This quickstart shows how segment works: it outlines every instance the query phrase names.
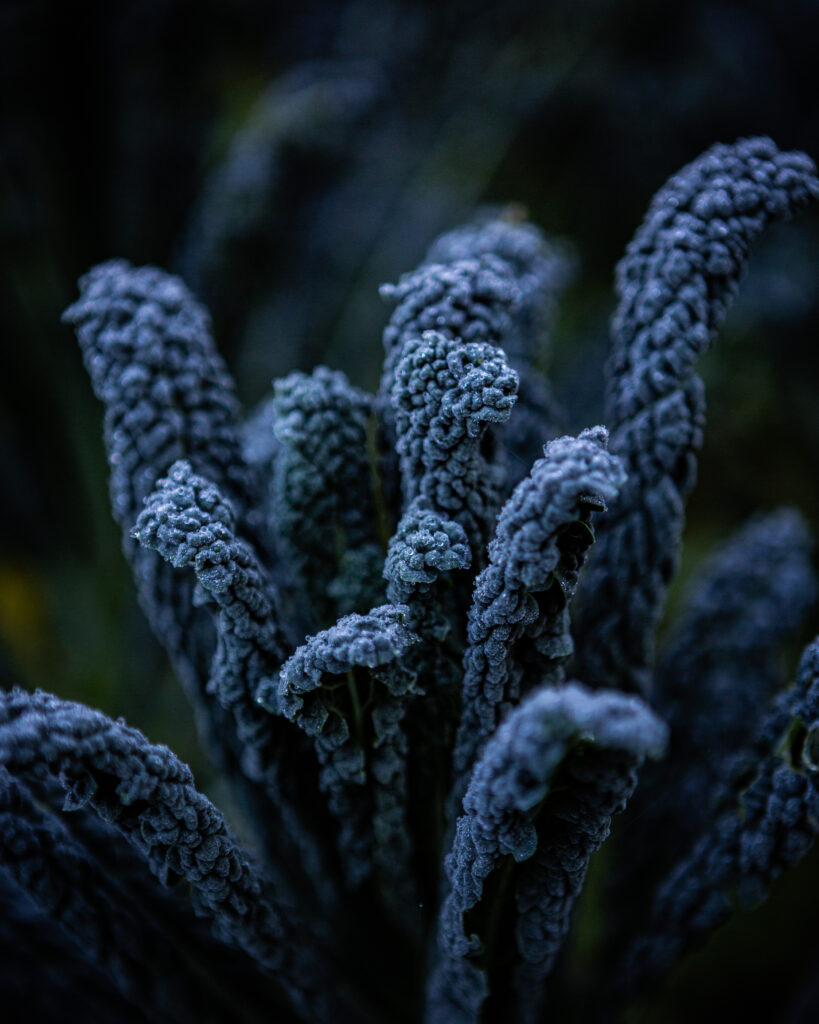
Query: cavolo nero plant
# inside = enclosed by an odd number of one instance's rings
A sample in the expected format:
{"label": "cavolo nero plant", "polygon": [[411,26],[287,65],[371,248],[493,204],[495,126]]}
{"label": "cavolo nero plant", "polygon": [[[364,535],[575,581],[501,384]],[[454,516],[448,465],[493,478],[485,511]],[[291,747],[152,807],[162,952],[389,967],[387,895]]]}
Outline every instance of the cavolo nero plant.
{"label": "cavolo nero plant", "polygon": [[426,1021],[432,1024],[553,1020],[552,994],[560,988],[564,945],[590,860],[631,798],[609,869],[610,934],[595,978],[610,1013],[660,983],[667,969],[740,906],[759,903],[771,882],[806,853],[819,829],[819,639],[805,650],[791,686],[781,675],[781,651],[802,627],[817,593],[808,528],[792,509],[756,518],[705,562],[658,658],[653,643],[677,560],[705,422],[703,386],[695,365],[718,333],[758,235],[819,197],[813,162],[759,137],[712,147],[659,191],[618,268],[605,423],[561,437],[559,409],[536,365],[563,270],[560,254],[532,225],[501,219],[482,219],[437,239],[421,266],[381,291],[391,306],[380,389],[372,396],[326,366],[275,381],[270,401],[245,420],[211,335],[208,316],[178,277],[115,259],[88,272],[65,318],[75,329],[94,391],[104,405],[111,499],[142,607],[186,690],[204,744],[254,831],[246,850],[176,756],[121,721],[42,692],[0,693],[0,851],[5,955],[24,977],[47,957],[55,1009],[70,1004],[83,1019],[122,1021]]}

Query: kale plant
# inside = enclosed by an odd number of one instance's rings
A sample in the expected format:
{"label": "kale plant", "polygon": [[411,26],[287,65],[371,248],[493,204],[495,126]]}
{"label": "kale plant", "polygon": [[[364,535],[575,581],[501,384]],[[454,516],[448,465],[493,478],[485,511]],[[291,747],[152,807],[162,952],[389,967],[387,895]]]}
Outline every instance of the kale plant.
{"label": "kale plant", "polygon": [[707,561],[658,659],[653,648],[679,549],[705,421],[703,386],[694,366],[721,327],[757,236],[819,197],[812,161],[760,137],[712,147],[660,190],[618,269],[605,424],[561,437],[559,412],[537,360],[564,270],[559,252],[533,226],[500,217],[479,219],[436,240],[421,266],[381,292],[391,304],[381,388],[370,396],[327,367],[277,380],[268,403],[244,420],[206,314],[179,278],[117,260],[93,268],[64,319],[75,327],[94,391],[104,405],[112,506],[143,609],[191,700],[203,743],[233,792],[242,842],[178,757],[120,720],[42,692],[0,693],[0,884],[5,898],[3,988],[12,1006],[45,958],[55,1020],[67,1000],[84,1019],[119,1021],[416,1021],[445,1024],[553,1019],[559,1004],[567,935],[591,859],[634,794],[609,866],[610,939],[599,943],[596,984],[609,1013],[658,984],[669,967],[741,905],[759,903],[771,882],[805,855],[819,830],[819,639],[806,649],[792,685],[784,685],[780,655],[801,629],[817,593],[807,528],[792,509],[755,519]]}

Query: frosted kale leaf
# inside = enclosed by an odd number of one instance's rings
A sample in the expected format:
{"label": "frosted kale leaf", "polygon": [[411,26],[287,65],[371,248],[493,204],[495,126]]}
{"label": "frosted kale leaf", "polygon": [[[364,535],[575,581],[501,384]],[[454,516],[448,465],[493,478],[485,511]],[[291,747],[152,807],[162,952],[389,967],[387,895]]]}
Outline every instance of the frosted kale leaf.
{"label": "frosted kale leaf", "polygon": [[168,476],[160,481],[155,492],[149,496],[132,534],[145,547],[155,550],[175,568],[192,567],[202,590],[219,608],[217,629],[218,643],[208,688],[217,695],[222,705],[229,708],[250,700],[264,677],[276,671],[283,659],[284,643],[279,632],[272,588],[251,547],[236,535],[236,523],[233,511],[216,486],[193,472],[188,461],[179,461],[171,466]]}
{"label": "frosted kale leaf", "polygon": [[[343,374],[320,366],[310,375],[295,373],[274,384],[274,431],[280,446],[274,465],[270,523],[280,542],[281,553],[292,573],[293,589],[302,592],[307,601],[309,621],[325,626],[336,619],[341,604],[364,612],[379,599],[378,572],[369,575],[370,593],[361,593],[359,567],[375,567],[381,554],[369,449],[372,397],[350,385]],[[356,607],[364,598],[366,607]]]}
{"label": "frosted kale leaf", "polygon": [[[293,728],[279,718],[273,717],[259,707],[255,696],[261,686],[279,673],[287,647],[281,632],[277,593],[251,546],[236,534],[236,521],[232,508],[215,485],[193,473],[185,460],[175,463],[145,503],[132,534],[143,546],[155,550],[176,569],[193,568],[199,587],[197,604],[215,614],[217,643],[206,688],[233,715],[231,733],[245,777],[262,785],[272,810],[282,815],[302,858],[314,877],[326,870],[326,857],[311,834],[316,822],[310,803],[308,783],[314,782],[316,774],[303,746],[294,743]],[[323,886],[324,899],[330,895]]]}
{"label": "frosted kale leaf", "polygon": [[458,228],[439,237],[426,253],[425,261],[429,264],[451,264],[490,255],[502,260],[510,267],[520,294],[513,316],[513,329],[503,346],[512,361],[536,364],[538,348],[543,342],[553,314],[556,297],[569,281],[572,267],[564,251],[548,242],[534,225],[499,216],[479,219],[474,223]]}
{"label": "frosted kale leaf", "polygon": [[403,606],[384,605],[365,615],[353,614],[345,617],[328,630],[309,638],[284,665],[276,685],[267,680],[260,688],[257,699],[267,707],[281,712],[312,738],[322,769],[318,780],[339,823],[339,845],[349,883],[358,884],[371,872],[374,863],[395,882],[405,876],[409,849],[403,813],[405,782],[404,771],[406,750],[401,729],[405,701],[414,689],[415,675],[401,664],[402,655],[419,639],[403,624],[408,610]]}
{"label": "frosted kale leaf", "polygon": [[466,532],[460,524],[435,511],[428,498],[420,495],[410,503],[390,541],[383,573],[388,582],[388,595],[394,603],[408,602],[413,595],[426,596],[432,586],[441,576],[454,570],[467,570],[471,562],[471,555]]}
{"label": "frosted kale leaf", "polygon": [[[438,934],[439,959],[430,979],[428,1020],[455,1023],[480,1020],[481,1006],[491,990],[515,1019],[527,1019],[540,1000],[540,984],[552,965],[568,929],[570,910],[584,880],[589,858],[608,835],[611,816],[621,810],[636,784],[635,769],[646,756],[659,756],[665,744],[665,728],[640,700],[615,693],[593,693],[574,683],[561,688],[544,687],[533,694],[508,716],[484,749],[472,775],[446,868],[450,888],[441,909]],[[513,934],[493,934],[492,909],[482,904],[491,874],[501,871],[510,872],[517,910]],[[491,961],[510,940],[517,946],[516,962],[509,977],[489,978]],[[497,888],[487,899],[498,898]]]}
{"label": "frosted kale leaf", "polygon": [[606,452],[607,434],[603,427],[582,432],[578,438],[566,437],[551,441],[527,478],[519,484],[501,512],[489,550],[489,564],[477,578],[469,615],[462,687],[462,713],[454,750],[453,814],[456,812],[475,758],[500,721],[502,714],[533,686],[563,682],[563,667],[572,651],[568,609],[586,553],[593,540],[592,514],[605,508],[624,481],[620,463]]}
{"label": "frosted kale leaf", "polygon": [[819,196],[814,164],[802,153],[780,152],[769,138],[755,138],[713,147],[678,173],[658,192],[617,270],[618,305],[612,321],[612,352],[607,366],[608,386],[606,420],[611,433],[611,451],[623,459],[629,482],[601,524],[599,551],[584,586],[577,635],[584,640],[578,652],[577,672],[591,685],[606,685],[647,692],[650,684],[653,637],[662,613],[665,589],[677,565],[686,499],[694,483],[705,420],[703,386],[695,371],[696,360],[707,351],[724,319],[745,269],[750,247],[770,223],[790,217]]}
{"label": "frosted kale leaf", "polygon": [[194,786],[191,771],[166,748],[151,744],[138,731],[87,708],[40,692],[32,695],[16,690],[0,695],[0,766],[21,778],[47,771],[59,780],[71,805],[88,805],[113,824],[139,852],[164,887],[187,882],[192,909],[211,922],[215,935],[251,955],[265,971],[273,972],[294,1002],[305,1009],[316,1004],[317,992],[311,989],[304,972],[320,970],[316,952],[309,951],[308,938],[291,912],[272,899],[255,867],[230,833],[220,812]]}
{"label": "frosted kale leaf", "polygon": [[[752,739],[767,713],[767,704],[783,683],[782,646],[797,633],[817,595],[817,578],[810,561],[811,539],[804,521],[794,510],[782,509],[763,517],[756,517],[707,559],[692,583],[657,668],[654,703],[669,725],[671,736],[668,755],[660,764],[648,766],[629,811],[618,851],[624,868],[616,884],[631,891],[631,923],[637,892],[650,889],[680,850],[689,845],[708,823],[721,803],[734,798],[732,787],[733,761]],[[650,849],[651,869],[645,863]]]}
{"label": "frosted kale leaf", "polygon": [[498,503],[500,482],[492,464],[483,455],[481,441],[487,426],[507,421],[515,400],[517,380],[502,351],[484,343],[464,343],[432,330],[405,342],[396,370],[390,397],[394,415],[404,506],[409,505],[416,497],[424,497],[433,509],[461,524],[475,552],[481,551]]}
{"label": "frosted kale leaf", "polygon": [[559,433],[563,418],[541,369],[557,296],[569,281],[572,273],[571,261],[564,250],[548,242],[540,231],[532,225],[501,216],[483,218],[439,237],[427,252],[426,262],[448,264],[489,254],[505,262],[510,269],[519,292],[519,301],[512,311],[511,325],[501,344],[520,379],[515,414],[500,432],[499,442],[503,450],[507,492],[526,474],[533,461],[538,458],[545,443]]}
{"label": "frosted kale leaf", "polygon": [[244,534],[257,532],[257,485],[241,454],[240,411],[235,389],[211,337],[209,316],[180,280],[153,267],[134,268],[121,259],[99,265],[80,280],[81,298],[66,311],[63,318],[74,326],[94,390],[105,406],[104,433],[110,469],[109,482],[113,514],[122,529],[125,554],[132,566],[140,602],[154,630],[168,652],[192,702],[199,708],[198,722],[210,749],[227,766],[232,758],[222,735],[220,712],[204,692],[215,642],[210,618],[194,606],[192,581],[165,564],[159,555],[138,546],[130,535],[144,500],[178,459],[187,459],[195,470],[220,487],[236,511]]}
{"label": "frosted kale leaf", "polygon": [[383,336],[385,354],[381,393],[388,395],[391,390],[395,368],[403,353],[404,345],[428,330],[438,331],[450,339],[458,339],[464,343],[476,342],[497,346],[501,344],[512,328],[512,317],[520,303],[521,295],[510,268],[503,260],[489,254],[450,263],[425,265],[403,277],[397,285],[384,285],[381,289],[382,296],[392,302],[395,307]]}
{"label": "frosted kale leaf", "polygon": [[81,296],[64,314],[64,320],[74,326],[96,395],[106,405],[105,434],[111,469],[111,493],[113,513],[120,523],[130,528],[144,498],[177,459],[185,458],[222,488],[244,516],[252,514],[256,496],[250,476],[241,455],[238,424],[240,411],[232,382],[211,338],[209,316],[179,279],[152,267],[134,268],[121,259],[99,265],[80,280]]}
{"label": "frosted kale leaf", "polygon": [[744,778],[738,779],[738,795],[733,805],[726,807],[667,875],[658,888],[646,928],[629,951],[620,976],[622,988],[628,994],[652,984],[681,955],[727,919],[737,905],[751,908],[764,900],[769,886],[783,871],[797,864],[812,846],[819,828],[819,641],[814,641],[803,654],[794,686],[774,700],[748,756]]}

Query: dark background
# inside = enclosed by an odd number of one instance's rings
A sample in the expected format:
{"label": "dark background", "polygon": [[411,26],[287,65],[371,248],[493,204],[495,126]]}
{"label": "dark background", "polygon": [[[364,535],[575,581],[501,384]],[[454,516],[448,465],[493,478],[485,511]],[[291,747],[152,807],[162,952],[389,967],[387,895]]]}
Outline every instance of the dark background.
{"label": "dark background", "polygon": [[[377,385],[384,308],[376,286],[412,268],[436,234],[466,219],[478,204],[519,203],[548,235],[564,240],[575,270],[543,359],[576,429],[598,419],[613,268],[654,193],[668,176],[714,142],[760,133],[819,158],[819,4],[805,0],[660,4],[648,0],[422,4],[405,0],[287,3],[150,0],[74,3],[0,1],[0,389],[0,671],[5,685],[40,686],[126,717],[194,763],[198,776],[218,790],[199,754],[187,708],[135,604],[107,501],[100,407],[92,396],[75,341],[59,316],[76,295],[76,278],[96,262],[116,255],[181,271],[213,312],[215,333],[249,409],[266,394],[272,377],[326,360],[366,387]],[[751,272],[722,337],[702,366],[709,393],[709,428],[690,514],[683,573],[752,511],[792,502],[819,523],[817,368],[813,355],[819,334],[819,216],[774,231],[755,254]],[[812,920],[819,909],[816,856],[776,887],[767,907],[730,925],[677,973],[668,992],[635,1020],[734,1019],[749,1009],[771,1017],[819,956]],[[728,991],[733,1007],[716,1009]]]}

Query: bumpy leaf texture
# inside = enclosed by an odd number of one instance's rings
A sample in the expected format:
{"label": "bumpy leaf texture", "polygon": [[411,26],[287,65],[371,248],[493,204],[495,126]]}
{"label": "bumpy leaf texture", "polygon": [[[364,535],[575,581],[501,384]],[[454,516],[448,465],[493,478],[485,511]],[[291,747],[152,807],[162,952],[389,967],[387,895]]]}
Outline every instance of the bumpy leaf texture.
{"label": "bumpy leaf texture", "polygon": [[[488,254],[481,257],[421,267],[401,279],[397,285],[382,286],[381,295],[396,305],[383,335],[385,354],[377,407],[381,427],[385,484],[389,496],[400,488],[408,501],[406,476],[402,474],[399,485],[393,450],[396,445],[396,403],[402,397],[396,391],[396,374],[407,344],[417,345],[424,332],[433,330],[446,339],[489,346],[502,346],[504,338],[512,331],[514,313],[520,302],[520,293],[509,265],[498,257]],[[484,486],[497,488],[501,481],[499,469],[489,469],[490,479]],[[500,358],[506,361],[501,348]]]}
{"label": "bumpy leaf texture", "polygon": [[436,330],[451,338],[460,338],[464,343],[475,342],[497,345],[511,332],[513,315],[520,305],[521,295],[508,264],[500,258],[490,253],[447,263],[425,265],[403,276],[397,285],[383,285],[381,295],[395,305],[383,338],[385,353],[381,390],[388,394],[391,388],[395,367],[403,352],[404,342],[418,337],[426,330]]}
{"label": "bumpy leaf texture", "polygon": [[747,760],[746,777],[737,778],[737,796],[733,806],[727,806],[670,872],[658,888],[647,927],[628,952],[619,980],[626,994],[655,982],[664,970],[685,951],[726,920],[736,906],[752,907],[764,900],[769,885],[786,869],[795,865],[810,850],[819,829],[819,639],[807,648],[800,663],[795,684],[774,702]]}
{"label": "bumpy leaf texture", "polygon": [[[251,955],[263,970],[273,973],[301,1012],[324,1012],[325,993],[320,994],[310,979],[324,971],[317,951],[309,951],[306,929],[291,910],[273,900],[254,866],[231,834],[220,812],[195,788],[190,770],[167,748],[151,744],[138,731],[87,708],[41,693],[29,694],[16,690],[0,695],[0,764],[11,774],[22,777],[45,770],[57,778],[71,803],[88,805],[113,824],[139,852],[162,885],[171,886],[186,882],[193,911],[209,920],[217,937]],[[52,821],[39,830],[44,833],[35,856],[44,856],[60,835]],[[12,791],[9,799],[23,799]]]}
{"label": "bumpy leaf texture", "polygon": [[427,597],[432,586],[442,575],[452,571],[468,569],[471,563],[471,554],[466,532],[460,524],[435,511],[430,501],[422,495],[412,500],[390,540],[384,571],[390,599],[396,603],[408,602],[413,595]]}
{"label": "bumpy leaf texture", "polygon": [[501,870],[512,871],[516,912],[513,936],[518,955],[511,979],[492,978],[494,994],[505,988],[510,1019],[537,1019],[543,982],[566,935],[570,910],[583,882],[590,857],[608,835],[611,816],[622,809],[636,784],[635,768],[647,756],[659,756],[665,744],[665,727],[639,699],[613,693],[593,693],[573,683],[561,688],[546,687],[533,694],[509,715],[486,746],[473,774],[446,866],[449,890],[442,907],[438,932],[439,954],[429,985],[428,1019],[435,1024],[456,1024],[481,1020],[481,1007],[490,990],[485,963],[509,937],[491,933],[493,919],[487,914],[474,925],[467,924],[467,914],[481,904],[490,875]]}
{"label": "bumpy leaf texture", "polygon": [[401,664],[403,654],[418,638],[405,625],[407,610],[404,606],[383,605],[364,616],[353,614],[345,617],[328,630],[307,639],[282,668],[277,686],[263,684],[257,697],[270,710],[280,711],[312,738],[322,769],[318,780],[340,825],[339,845],[349,882],[357,886],[372,870],[374,861],[393,883],[407,879],[408,838],[403,818],[405,746],[401,729],[405,701],[413,689],[415,675]]}
{"label": "bumpy leaf texture", "polygon": [[158,554],[139,547],[130,535],[143,502],[177,459],[188,459],[194,470],[221,488],[236,510],[244,532],[252,533],[258,490],[241,453],[239,410],[235,389],[210,335],[209,317],[180,280],[154,268],[132,268],[126,261],[117,260],[99,265],[80,280],[81,298],[64,313],[64,320],[74,325],[94,391],[105,407],[104,433],[110,469],[110,489],[113,514],[122,529],[125,554],[132,566],[140,602],[153,629],[163,643],[198,714],[198,723],[209,748],[228,770],[238,755],[223,729],[223,716],[204,690],[216,641],[209,615],[196,608],[191,579],[167,566]]}
{"label": "bumpy leaf texture", "polygon": [[632,927],[638,894],[650,891],[678,853],[698,836],[723,801],[733,800],[732,763],[752,739],[774,694],[784,684],[783,645],[797,634],[817,596],[817,579],[810,560],[812,542],[805,523],[795,510],[785,509],[752,520],[708,558],[694,580],[659,662],[653,702],[670,727],[669,752],[660,764],[647,766],[620,835],[618,851],[621,864],[616,886],[632,893],[628,922]]}
{"label": "bumpy leaf texture", "polygon": [[[300,746],[287,723],[264,712],[255,700],[258,689],[277,674],[284,659],[285,641],[281,632],[277,592],[251,546],[236,534],[237,524],[233,509],[215,485],[194,473],[186,460],[173,463],[168,476],[159,481],[139,516],[132,535],[146,548],[155,550],[175,569],[193,568],[200,589],[193,594],[197,604],[214,613],[217,641],[206,689],[231,714],[243,776],[261,785],[296,844],[307,870],[314,879],[321,879],[328,870],[327,859],[312,834],[317,826],[308,799],[307,783],[315,781],[315,772],[304,745]],[[318,888],[326,899],[331,894],[326,886]]]}
{"label": "bumpy leaf texture", "polygon": [[428,331],[403,343],[391,390],[404,506],[423,496],[435,510],[461,524],[476,555],[480,555],[499,503],[500,485],[496,468],[481,452],[481,440],[488,426],[508,420],[516,398],[517,378],[500,349],[488,344],[451,338],[439,332]]}
{"label": "bumpy leaf texture", "polygon": [[310,375],[295,373],[274,383],[274,433],[280,446],[272,467],[271,525],[292,573],[291,589],[306,598],[306,617],[311,626],[327,627],[341,614],[366,611],[383,598],[379,581],[382,552],[375,494],[370,457],[373,400],[370,395],[351,386],[343,373],[319,367]]}
{"label": "bumpy leaf texture", "polygon": [[533,225],[502,216],[488,216],[440,236],[428,250],[425,259],[426,264],[452,264],[486,255],[492,255],[506,262],[512,270],[520,296],[514,319],[514,326],[503,346],[510,360],[536,366],[539,346],[543,344],[553,314],[556,296],[569,282],[572,272],[571,262],[566,252],[547,241],[542,233]]}
{"label": "bumpy leaf texture", "polygon": [[563,667],[572,650],[567,608],[593,536],[590,524],[593,512],[603,510],[625,480],[619,462],[605,451],[608,437],[604,427],[584,431],[578,438],[564,437],[549,443],[527,479],[520,483],[499,516],[495,535],[489,547],[489,564],[476,579],[473,602],[469,612],[466,652],[464,656],[462,713],[454,750],[453,812],[456,813],[475,759],[509,707],[534,686],[563,683]]}
{"label": "bumpy leaf texture", "polygon": [[694,483],[705,418],[703,386],[695,371],[696,360],[706,352],[723,322],[745,268],[750,247],[770,223],[790,217],[819,196],[819,182],[813,162],[800,152],[780,152],[769,138],[751,138],[728,145],[716,145],[679,172],[658,192],[616,272],[618,305],[612,321],[612,353],[607,367],[608,385],[606,421],[611,433],[611,451],[623,459],[629,481],[601,524],[600,546],[581,593],[576,672],[591,685],[611,686],[646,693],[650,687],[654,635],[661,615],[667,583],[675,570],[681,542],[684,503]]}
{"label": "bumpy leaf texture", "polygon": [[219,609],[218,642],[208,686],[224,707],[231,708],[251,698],[263,679],[273,673],[282,660],[285,644],[280,634],[275,606],[275,593],[251,547],[236,535],[236,521],[232,508],[214,484],[194,473],[189,462],[181,460],[171,466],[168,476],[159,481],[157,488],[147,499],[132,534],[144,547],[155,550],[175,568],[192,567],[203,592],[201,603],[208,597]]}
{"label": "bumpy leaf texture", "polygon": [[[95,392],[105,406],[104,432],[110,468],[110,486],[114,516],[122,527],[125,554],[132,566],[140,602],[156,635],[165,647],[197,713],[197,723],[210,753],[238,787],[240,799],[258,825],[269,861],[276,864],[277,874],[298,890],[307,892],[332,876],[324,858],[299,821],[293,822],[293,804],[313,814],[306,796],[316,771],[287,771],[288,801],[270,800],[269,773],[262,767],[249,768],[261,740],[248,745],[248,735],[259,730],[262,717],[251,701],[224,709],[217,698],[220,687],[213,679],[214,655],[232,650],[219,635],[218,626],[229,621],[201,604],[192,574],[175,569],[158,552],[137,543],[132,533],[144,502],[178,460],[187,460],[193,471],[218,489],[234,515],[236,536],[253,545],[258,560],[270,549],[264,523],[260,466],[253,468],[243,460],[240,409],[232,380],[215,349],[207,313],[180,280],[152,267],[135,269],[124,261],[111,261],[95,268],[80,281],[81,297],[63,317],[74,325]],[[286,847],[293,842],[302,855],[312,846],[303,871],[300,856],[291,856]],[[278,744],[278,760],[292,752],[292,745]],[[324,898],[328,896],[327,885],[319,885]],[[288,622],[276,624],[283,631]],[[269,721],[261,729],[270,732]]]}
{"label": "bumpy leaf texture", "polygon": [[[116,260],[82,278],[80,299],[67,312],[104,411],[112,502],[144,609],[192,698],[207,744],[243,807],[258,844],[258,868],[178,759],[120,721],[42,693],[0,694],[0,886],[24,940],[12,961],[27,971],[48,920],[54,923],[55,990],[75,998],[87,979],[101,978],[98,1005],[113,1019],[219,1020],[238,996],[250,1019],[258,1008],[312,1021],[416,1021],[425,1011],[430,1024],[543,1020],[550,977],[591,859],[634,790],[639,766],[661,754],[671,728],[669,767],[652,769],[619,849],[653,856],[641,877],[620,868],[618,943],[632,945],[618,971],[619,996],[637,994],[740,903],[755,902],[780,872],[805,854],[819,826],[815,780],[819,756],[819,646],[807,649],[794,687],[778,695],[781,649],[799,629],[816,590],[805,526],[788,510],[754,522],[708,563],[672,634],[653,689],[655,711],[628,691],[650,691],[653,637],[674,568],[704,420],[702,386],[693,368],[722,322],[757,235],[819,194],[813,163],[762,138],[709,149],[660,190],[618,271],[606,426],[555,437],[559,417],[540,369],[554,297],[566,278],[566,260],[533,228],[502,214],[440,237],[418,269],[382,291],[392,302],[380,393],[369,397],[329,368],[289,375],[244,424],[230,377],[215,350],[206,313],[176,277]],[[341,108],[341,135],[376,102],[365,75],[351,74],[343,97],[302,82],[277,122],[260,109],[259,133],[237,146],[225,211],[244,190],[264,201],[247,219],[258,229],[267,208],[260,180],[285,161]],[[233,228],[214,205],[213,248],[200,254],[203,280],[231,248]],[[572,631],[569,609],[576,590],[583,601]],[[595,527],[601,539],[583,578]]]}
{"label": "bumpy leaf texture", "polygon": [[512,316],[511,328],[503,339],[502,346],[519,378],[519,383],[515,414],[499,434],[508,491],[524,476],[540,453],[545,442],[560,433],[563,417],[542,370],[556,298],[573,276],[572,262],[565,248],[549,243],[538,229],[529,224],[515,222],[511,217],[515,211],[510,209],[509,216],[488,216],[439,237],[426,253],[427,264],[450,264],[488,254],[505,261],[512,270],[520,297]]}

